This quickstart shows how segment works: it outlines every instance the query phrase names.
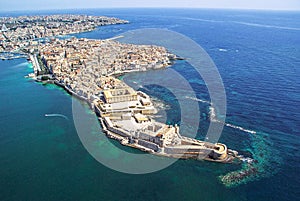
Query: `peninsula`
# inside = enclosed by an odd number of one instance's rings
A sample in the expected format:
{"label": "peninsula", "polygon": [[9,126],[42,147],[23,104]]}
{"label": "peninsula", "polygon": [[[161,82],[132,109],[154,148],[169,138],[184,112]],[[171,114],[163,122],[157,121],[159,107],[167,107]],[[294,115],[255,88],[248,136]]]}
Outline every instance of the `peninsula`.
{"label": "peninsula", "polygon": [[[218,143],[214,144],[182,136],[178,125],[168,125],[151,119],[150,115],[156,113],[156,109],[148,95],[140,91],[136,91],[114,76],[121,73],[128,73],[134,71],[145,71],[149,69],[160,69],[170,65],[178,58],[164,47],[151,45],[137,45],[120,43],[114,40],[94,40],[72,37],[65,39],[59,39],[53,36],[92,30],[97,26],[129,22],[115,18],[65,15],[59,16],[45,16],[10,18],[2,18],[0,22],[5,23],[2,28],[1,35],[0,51],[27,54],[32,63],[35,73],[28,75],[40,81],[52,82],[62,87],[71,94],[87,102],[98,116],[103,129],[108,137],[116,139],[124,145],[136,148],[154,154],[168,157],[202,159],[218,162],[230,162],[234,159],[239,157],[237,152],[227,148],[226,144]],[[34,39],[43,37],[53,37],[42,43]]]}

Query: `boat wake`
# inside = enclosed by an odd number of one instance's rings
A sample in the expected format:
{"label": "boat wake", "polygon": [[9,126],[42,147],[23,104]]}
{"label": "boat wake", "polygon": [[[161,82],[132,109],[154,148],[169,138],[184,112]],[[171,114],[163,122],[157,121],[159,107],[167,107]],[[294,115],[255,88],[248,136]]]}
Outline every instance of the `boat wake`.
{"label": "boat wake", "polygon": [[225,126],[240,130],[247,133],[254,134],[249,136],[252,140],[251,144],[251,148],[247,149],[252,153],[253,158],[247,157],[240,155],[237,157],[242,163],[242,168],[238,170],[230,172],[224,175],[219,176],[219,178],[223,184],[227,187],[232,187],[247,183],[247,182],[255,180],[262,177],[267,177],[271,175],[276,173],[281,162],[278,152],[276,155],[277,150],[274,150],[268,139],[268,134],[263,133],[259,132],[257,135],[257,132],[252,130],[246,129],[240,126],[238,126],[218,120],[215,108],[210,104],[209,110],[210,120],[216,122],[223,123]]}
{"label": "boat wake", "polygon": [[182,19],[189,20],[200,21],[205,22],[220,23],[224,23],[224,21],[217,20],[213,20],[200,18],[196,18],[184,17],[179,18]]}
{"label": "boat wake", "polygon": [[60,114],[45,114],[45,117],[59,117],[63,118],[67,120],[69,120],[67,116]]}
{"label": "boat wake", "polygon": [[248,135],[251,140],[251,146],[246,150],[251,153],[251,157],[240,155],[236,156],[240,164],[241,162],[241,168],[237,170],[229,172],[225,174],[218,177],[223,184],[227,187],[233,187],[266,177],[272,176],[278,172],[282,160],[277,150],[273,148],[272,144],[269,139],[269,135],[265,133],[258,132],[225,122],[218,119],[217,111],[211,102],[191,97],[186,97],[186,98],[200,102],[204,103],[209,104],[209,118],[211,122],[217,122],[222,123],[226,126],[235,129],[248,133],[252,134],[254,135]]}
{"label": "boat wake", "polygon": [[235,125],[218,120],[217,117],[216,111],[211,102],[210,102],[206,100],[199,99],[195,97],[193,97],[185,96],[186,99],[188,99],[203,103],[206,103],[210,105],[209,108],[209,113],[210,121],[215,122],[223,123],[225,126],[240,130],[251,134],[256,134],[256,131],[251,130],[244,128],[240,126]]}
{"label": "boat wake", "polygon": [[228,50],[227,49],[219,48],[219,51],[222,52],[227,52]]}
{"label": "boat wake", "polygon": [[234,124],[224,123],[225,126],[240,130],[251,134],[256,134],[256,131],[251,130],[243,128],[244,127],[233,125]]}
{"label": "boat wake", "polygon": [[[226,23],[232,23],[239,24],[243,25],[256,27],[269,28],[280,29],[287,30],[291,30],[300,31],[300,28],[298,27],[297,27],[279,26],[267,24],[252,23],[240,21],[226,21]],[[219,20],[212,20],[208,19],[196,18],[183,17],[179,19],[189,20],[200,21],[204,22],[219,23],[225,23],[225,21]]]}
{"label": "boat wake", "polygon": [[195,101],[205,103],[210,104],[210,102],[205,100],[199,99],[195,97],[193,97],[185,96],[186,99],[194,100]]}
{"label": "boat wake", "polygon": [[256,131],[251,130],[244,128],[240,126],[235,125],[221,121],[217,119],[217,117],[215,109],[213,106],[211,106],[209,107],[210,111],[209,113],[210,115],[210,121],[215,122],[223,123],[226,126],[232,128],[248,133],[252,134],[256,134]]}
{"label": "boat wake", "polygon": [[281,26],[269,25],[265,24],[251,23],[239,21],[232,21],[233,23],[240,24],[244,25],[257,27],[268,28],[282,29],[285,30],[293,30],[300,31],[300,28],[296,27],[291,27]]}

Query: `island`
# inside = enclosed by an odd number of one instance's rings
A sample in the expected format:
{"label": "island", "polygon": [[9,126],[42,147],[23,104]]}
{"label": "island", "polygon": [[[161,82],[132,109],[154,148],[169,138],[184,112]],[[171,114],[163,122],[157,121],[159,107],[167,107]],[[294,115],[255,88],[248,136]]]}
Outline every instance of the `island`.
{"label": "island", "polygon": [[[171,65],[178,57],[170,52],[164,47],[152,45],[138,45],[121,43],[113,39],[101,40],[94,40],[74,37],[60,38],[55,36],[93,30],[98,26],[114,24],[130,23],[126,21],[113,18],[76,15],[56,15],[52,16],[42,16],[7,18],[1,18],[2,28],[0,36],[0,52],[16,53],[27,56],[34,68],[34,73],[27,75],[39,81],[53,83],[64,88],[69,93],[88,103],[91,108],[97,115],[104,131],[108,137],[118,140],[123,145],[133,147],[157,155],[176,158],[193,159],[203,159],[216,162],[229,163],[240,158],[237,151],[229,149],[225,144],[208,142],[186,137],[180,134],[180,129],[178,125],[169,125],[153,120],[150,115],[155,114],[157,111],[149,96],[143,92],[134,90],[121,80],[117,79],[117,75],[133,72],[165,68]],[[36,40],[48,38],[47,40]]]}

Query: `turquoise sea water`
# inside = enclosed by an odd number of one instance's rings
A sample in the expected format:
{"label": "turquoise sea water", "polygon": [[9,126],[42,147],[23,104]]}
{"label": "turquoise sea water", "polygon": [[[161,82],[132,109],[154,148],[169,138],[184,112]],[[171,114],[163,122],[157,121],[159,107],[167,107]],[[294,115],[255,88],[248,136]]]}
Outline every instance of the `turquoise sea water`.
{"label": "turquoise sea water", "polygon": [[[300,120],[299,104],[300,74],[299,66],[300,62],[300,13],[292,12],[199,10],[155,9],[125,9],[95,10],[83,10],[36,12],[31,14],[78,13],[114,16],[129,20],[132,24],[101,27],[93,32],[78,34],[74,36],[100,39],[111,37],[129,30],[141,28],[164,28],[182,33],[199,43],[209,54],[216,64],[224,82],[227,98],[227,123],[257,132],[256,136],[229,126],[224,128],[220,141],[246,155],[252,156],[257,162],[258,175],[237,186],[227,187],[221,183],[219,176],[241,169],[242,165],[230,164],[220,164],[189,160],[180,160],[171,166],[158,172],[144,175],[130,175],[114,171],[97,162],[84,148],[76,132],[72,115],[72,97],[61,89],[53,85],[43,85],[23,77],[33,70],[24,58],[10,61],[0,61],[0,157],[1,161],[0,174],[0,200],[221,200],[299,200],[300,195],[298,170],[300,166],[299,138]],[[168,70],[155,70],[150,72],[127,74],[123,78],[128,84],[136,88],[141,88],[151,95],[163,101],[167,107],[168,121],[172,123],[181,123],[177,100],[169,91],[158,86],[143,86],[143,80],[148,77],[154,77],[158,80],[165,77]],[[90,141],[99,152],[109,158],[118,159],[118,152],[102,142],[103,132],[97,130],[98,123],[86,107],[86,124],[91,124]],[[200,100],[210,100],[204,82],[198,78],[188,64],[183,61],[175,64],[172,68],[188,79]],[[203,139],[209,123],[207,103],[199,102],[201,113],[201,119],[198,138]],[[45,114],[61,114],[67,117],[45,117]],[[20,15],[25,13],[2,13],[1,15]],[[178,83],[174,79],[174,90],[178,89]],[[127,149],[129,151],[140,152],[136,150]],[[118,147],[117,142],[111,141]]]}

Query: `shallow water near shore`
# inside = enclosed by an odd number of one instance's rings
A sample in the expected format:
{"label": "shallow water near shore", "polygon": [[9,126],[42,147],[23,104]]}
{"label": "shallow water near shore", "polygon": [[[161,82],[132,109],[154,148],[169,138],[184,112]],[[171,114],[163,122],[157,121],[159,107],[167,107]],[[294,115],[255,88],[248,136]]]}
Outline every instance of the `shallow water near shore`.
{"label": "shallow water near shore", "polygon": [[[75,36],[100,39],[109,38],[129,30],[140,28],[165,28],[182,33],[193,39],[205,49],[216,63],[222,77],[226,91],[228,104],[226,123],[233,126],[225,126],[220,141],[247,156],[251,156],[257,161],[256,166],[259,172],[257,176],[249,179],[236,186],[228,187],[221,182],[219,177],[243,168],[238,164],[223,164],[189,160],[180,160],[171,166],[158,172],[144,175],[131,175],[120,173],[110,169],[99,163],[86,151],[77,135],[72,116],[72,97],[60,88],[50,84],[43,85],[23,77],[32,71],[31,66],[23,59],[0,61],[0,157],[1,161],[0,176],[0,200],[222,200],[235,201],[248,200],[297,200],[300,195],[298,170],[300,166],[300,153],[298,149],[300,145],[299,128],[300,128],[299,99],[299,42],[300,13],[282,12],[234,11],[157,9],[135,10],[98,10],[94,9],[81,11],[87,14],[116,16],[131,21],[129,25],[117,25],[101,27],[93,32],[79,34]],[[168,90],[158,86],[147,86],[143,83],[144,77],[153,77],[158,80],[164,79],[166,74],[159,70],[124,75],[122,79],[132,87],[140,89],[163,102],[167,116],[163,120],[170,123],[180,123],[180,110],[177,99],[198,102],[201,116],[197,138],[204,139],[209,123],[209,97],[203,80],[195,76],[193,69],[183,61],[178,61],[172,68],[188,80],[196,93],[197,99],[191,99],[187,96],[175,97]],[[138,150],[123,147],[116,141],[110,140],[113,145],[103,142],[103,133],[98,129],[99,123],[86,104],[81,103],[86,112],[85,117],[90,128],[89,139],[95,150],[107,158],[118,159],[119,153],[115,146],[131,152],[144,154]],[[57,117],[45,117],[45,114],[60,114],[68,118]],[[183,135],[189,135],[188,125],[181,130]],[[173,90],[179,90],[178,85],[174,79]],[[255,135],[237,128],[255,131]],[[188,111],[192,117],[194,111]],[[75,13],[79,11],[63,11]],[[122,159],[128,162],[131,159]]]}

